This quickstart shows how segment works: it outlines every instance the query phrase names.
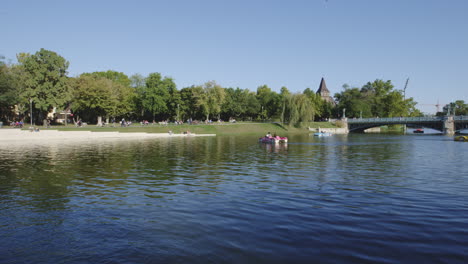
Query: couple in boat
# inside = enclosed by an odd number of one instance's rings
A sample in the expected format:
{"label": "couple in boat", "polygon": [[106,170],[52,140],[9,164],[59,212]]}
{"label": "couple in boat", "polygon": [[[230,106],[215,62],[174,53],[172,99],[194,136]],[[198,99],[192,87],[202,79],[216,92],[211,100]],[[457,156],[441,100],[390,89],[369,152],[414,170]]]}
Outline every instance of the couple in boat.
{"label": "couple in boat", "polygon": [[287,137],[281,137],[276,135],[276,134],[272,136],[270,132],[268,132],[265,136],[259,139],[260,142],[265,143],[287,143]]}

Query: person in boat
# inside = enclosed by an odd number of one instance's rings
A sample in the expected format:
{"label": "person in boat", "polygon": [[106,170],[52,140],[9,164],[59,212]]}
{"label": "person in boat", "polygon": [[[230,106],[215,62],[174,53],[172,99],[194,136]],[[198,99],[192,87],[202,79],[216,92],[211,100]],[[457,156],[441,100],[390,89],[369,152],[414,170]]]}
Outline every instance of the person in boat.
{"label": "person in boat", "polygon": [[271,137],[271,133],[269,131],[266,135],[267,138],[270,138]]}

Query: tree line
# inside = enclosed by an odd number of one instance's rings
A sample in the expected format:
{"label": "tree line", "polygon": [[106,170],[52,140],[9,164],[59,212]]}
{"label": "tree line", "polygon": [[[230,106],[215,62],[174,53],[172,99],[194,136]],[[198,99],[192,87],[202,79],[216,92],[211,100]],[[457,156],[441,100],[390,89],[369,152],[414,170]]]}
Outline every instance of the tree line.
{"label": "tree line", "polygon": [[301,93],[291,93],[287,87],[281,87],[279,94],[266,85],[261,85],[254,91],[247,89],[224,87],[213,81],[178,89],[173,79],[155,72],[145,76],[135,74],[129,77],[125,73],[110,70],[98,72],[84,73],[76,77],[67,77],[69,62],[58,54],[52,51],[42,49],[33,54],[21,53],[17,55],[18,64],[6,63],[4,57],[0,58],[0,119],[4,121],[33,118],[39,124],[54,110],[71,110],[75,119],[79,118],[91,123],[96,123],[99,117],[107,119],[149,120],[153,121],[170,120],[227,120],[231,119],[242,120],[273,120],[295,125],[310,121],[341,117],[345,109],[347,117],[372,117],[413,116],[421,114],[412,98],[405,99],[401,90],[396,90],[390,81],[375,80],[366,84],[361,88],[351,88],[345,84],[343,91],[335,94],[336,105],[326,101],[308,87]]}

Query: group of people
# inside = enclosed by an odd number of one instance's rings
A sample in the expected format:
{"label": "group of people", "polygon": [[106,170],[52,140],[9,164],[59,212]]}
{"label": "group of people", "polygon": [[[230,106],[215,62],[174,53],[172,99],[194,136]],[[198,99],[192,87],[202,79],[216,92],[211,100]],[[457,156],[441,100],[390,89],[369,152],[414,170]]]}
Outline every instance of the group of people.
{"label": "group of people", "polygon": [[130,121],[125,121],[125,120],[123,117],[120,123],[122,128],[123,127],[127,127],[131,125],[133,123]]}
{"label": "group of people", "polygon": [[40,129],[37,127],[31,127],[33,126],[29,127],[29,131],[32,132],[40,132]]}
{"label": "group of people", "polygon": [[24,124],[22,120],[20,121],[12,122],[11,121],[10,126],[17,128],[22,128]]}

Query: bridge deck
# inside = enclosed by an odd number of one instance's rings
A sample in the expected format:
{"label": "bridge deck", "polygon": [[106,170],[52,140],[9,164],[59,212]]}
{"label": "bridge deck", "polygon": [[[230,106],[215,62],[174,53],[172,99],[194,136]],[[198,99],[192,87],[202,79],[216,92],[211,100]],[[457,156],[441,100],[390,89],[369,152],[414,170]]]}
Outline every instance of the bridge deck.
{"label": "bridge deck", "polygon": [[[440,122],[445,120],[449,117],[444,116],[442,117],[402,117],[380,118],[360,118],[348,119],[347,122],[350,123],[386,123],[384,122],[393,123],[400,123],[429,122]],[[468,116],[454,116],[453,119],[455,121],[468,121]]]}
{"label": "bridge deck", "polygon": [[401,124],[412,125],[431,128],[441,131],[444,131],[448,129],[452,131],[457,131],[468,128],[468,116],[452,116],[450,117],[445,116],[441,117],[402,117],[380,118],[359,118],[347,119],[348,127],[349,131],[361,131],[368,128],[380,126]]}

